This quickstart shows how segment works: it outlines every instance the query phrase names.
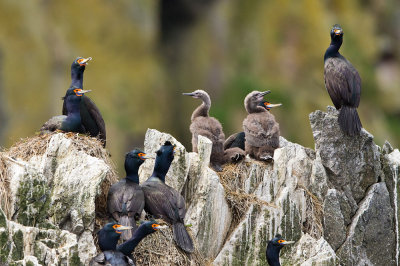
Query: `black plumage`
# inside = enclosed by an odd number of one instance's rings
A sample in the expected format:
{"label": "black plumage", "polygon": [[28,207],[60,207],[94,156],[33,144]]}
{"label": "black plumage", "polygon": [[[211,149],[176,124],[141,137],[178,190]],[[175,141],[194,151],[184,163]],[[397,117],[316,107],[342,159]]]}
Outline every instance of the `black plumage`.
{"label": "black plumage", "polygon": [[[279,147],[279,134],[280,136],[279,126],[274,117],[266,108],[259,105],[263,100],[263,96],[271,92],[269,91],[264,92],[254,91],[245,96],[244,105],[249,115],[243,120],[243,127],[245,134],[245,148],[246,154],[255,159],[260,160],[269,161],[273,159],[274,150]],[[270,106],[280,106],[280,104],[271,105],[271,103]]]}
{"label": "black plumage", "polygon": [[244,152],[237,148],[228,149],[224,150],[223,146],[225,141],[225,136],[220,122],[215,118],[209,116],[209,110],[211,106],[211,100],[207,92],[201,90],[197,90],[191,93],[184,93],[184,95],[191,96],[202,100],[202,104],[194,110],[191,120],[190,130],[192,134],[192,144],[193,152],[198,152],[197,146],[198,142],[198,136],[201,135],[208,138],[212,143],[212,150],[210,158],[210,163],[212,168],[217,171],[222,171],[222,165],[230,161],[237,161],[244,157]]}
{"label": "black plumage", "polygon": [[[104,147],[106,143],[106,132],[105,123],[101,114],[98,108],[92,100],[88,96],[83,96],[81,103],[81,114],[82,124],[85,129],[85,133],[87,133],[93,137],[97,137],[102,140]],[[91,57],[87,58],[78,57],[78,58],[74,60],[71,66],[71,85],[81,88],[83,88],[83,77],[84,71],[88,61],[92,59]],[[68,108],[64,99],[63,109],[62,111],[63,115],[67,114]]]}
{"label": "black plumage", "polygon": [[60,130],[66,132],[70,132],[83,133],[84,129],[81,118],[80,111],[81,102],[83,95],[90,91],[86,91],[72,85],[67,91],[65,98],[65,103],[67,107],[68,105],[68,110],[67,115],[62,115],[53,117],[44,124],[40,129],[41,133],[45,133],[52,132],[56,130]]}
{"label": "black plumage", "polygon": [[173,229],[174,239],[177,245],[183,250],[189,253],[193,252],[194,250],[193,242],[185,227],[184,222],[186,211],[185,204],[185,200],[180,193],[173,188],[165,184],[165,178],[174,157],[174,147],[168,140],[157,152],[153,174],[151,176],[148,180],[141,185],[145,198],[145,211],[156,218],[160,218],[172,225]]}
{"label": "black plumage", "polygon": [[144,194],[139,184],[139,178],[138,171],[141,164],[147,159],[145,153],[140,150],[136,149],[126,154],[125,161],[125,165],[126,177],[112,185],[108,193],[107,202],[108,210],[114,220],[124,226],[131,226],[133,230],[127,230],[122,233],[121,237],[123,241],[125,241],[132,237],[133,232],[137,229],[136,223],[139,219],[144,207]]}
{"label": "black plumage", "polygon": [[294,241],[288,241],[284,240],[280,234],[277,234],[273,239],[269,241],[267,246],[266,253],[266,257],[269,265],[272,266],[279,266],[281,265],[279,260],[280,250],[286,245],[294,243]]}
{"label": "black plumage", "polygon": [[123,230],[130,230],[131,227],[126,227],[116,223],[110,223],[105,225],[98,233],[98,243],[100,248],[102,252],[96,256],[91,260],[89,265],[93,266],[102,265],[120,266],[129,265],[135,265],[135,261],[133,257],[132,258],[132,253],[141,240],[145,237],[155,232],[163,227],[158,224],[154,221],[149,221],[141,224],[130,239],[123,243],[117,246],[117,243]]}
{"label": "black plumage", "polygon": [[348,60],[339,53],[339,50],[343,41],[343,31],[339,25],[334,25],[331,31],[331,44],[327,49],[324,56],[324,79],[326,88],[336,109],[339,110],[339,116],[338,121],[342,131],[349,136],[359,135],[362,125],[356,109],[359,105],[361,92],[361,79],[358,72]]}

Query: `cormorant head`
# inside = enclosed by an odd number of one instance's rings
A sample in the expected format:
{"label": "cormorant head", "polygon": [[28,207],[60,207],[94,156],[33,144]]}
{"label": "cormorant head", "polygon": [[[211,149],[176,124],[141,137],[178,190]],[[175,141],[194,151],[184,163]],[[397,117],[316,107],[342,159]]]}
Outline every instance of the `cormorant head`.
{"label": "cormorant head", "polygon": [[70,86],[66,93],[65,97],[61,98],[63,99],[67,99],[67,98],[71,101],[80,101],[81,96],[82,96],[86,93],[90,92],[92,90],[82,90],[82,89],[77,87],[73,85],[71,86]]}
{"label": "cormorant head", "polygon": [[123,230],[129,230],[133,228],[129,226],[123,226],[119,224],[115,223],[107,223],[98,233],[99,246],[102,251],[109,250],[114,250],[118,241]]}
{"label": "cormorant head", "polygon": [[339,24],[335,24],[332,29],[330,33],[332,42],[337,42],[342,43],[343,37],[343,31]]}
{"label": "cormorant head", "polygon": [[258,106],[260,106],[264,108],[269,111],[271,108],[280,106],[283,104],[271,104],[271,103],[267,101],[264,101],[260,102]]}
{"label": "cormorant head", "polygon": [[171,164],[174,158],[174,153],[175,145],[171,145],[173,144],[169,141],[166,141],[160,148],[156,153],[156,157],[155,162],[154,171],[165,176],[168,171]]}
{"label": "cormorant head", "polygon": [[163,228],[167,228],[169,226],[163,225],[165,226],[162,226],[155,221],[153,219],[152,221],[142,222],[141,223],[137,230],[140,230],[140,232],[145,234],[146,235],[152,234],[153,233]]}
{"label": "cormorant head", "polygon": [[190,96],[194,98],[198,98],[202,100],[204,101],[202,102],[209,102],[210,100],[210,98],[207,92],[203,90],[196,90],[196,91],[189,93],[183,93],[183,95]]}
{"label": "cormorant head", "polygon": [[280,234],[279,234],[275,235],[275,236],[272,240],[271,239],[269,243],[271,243],[271,244],[280,248],[284,247],[285,245],[292,244],[295,242],[293,241],[286,241],[285,238],[284,240]]}
{"label": "cormorant head", "polygon": [[264,110],[260,108],[259,109],[259,104],[263,102],[264,100],[264,98],[263,98],[265,95],[270,93],[270,91],[266,91],[262,92],[258,91],[253,91],[247,95],[244,101],[244,104],[246,109],[248,113],[259,112]]}
{"label": "cormorant head", "polygon": [[294,241],[288,241],[284,240],[280,234],[277,234],[273,239],[268,242],[266,253],[267,260],[270,265],[280,265],[279,262],[279,254],[281,249],[286,245],[294,243]]}
{"label": "cormorant head", "polygon": [[138,170],[140,165],[148,158],[144,152],[138,149],[134,149],[126,154],[125,158],[125,162],[124,167],[125,165],[125,170],[128,176],[131,173],[137,173]]}
{"label": "cormorant head", "polygon": [[92,57],[85,58],[81,57],[77,57],[73,62],[71,66],[71,70],[79,70],[84,71],[85,69],[85,67],[90,60],[92,60]]}

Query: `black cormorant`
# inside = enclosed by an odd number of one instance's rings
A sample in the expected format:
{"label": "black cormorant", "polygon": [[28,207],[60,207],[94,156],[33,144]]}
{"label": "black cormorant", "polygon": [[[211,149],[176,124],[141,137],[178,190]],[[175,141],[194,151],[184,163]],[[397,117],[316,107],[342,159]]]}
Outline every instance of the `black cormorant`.
{"label": "black cormorant", "polygon": [[123,241],[129,240],[136,229],[136,222],[139,219],[144,207],[144,195],[139,183],[139,178],[138,171],[141,164],[147,159],[145,154],[142,150],[135,149],[126,154],[125,159],[125,165],[126,177],[112,185],[108,193],[107,202],[108,211],[112,216],[112,218],[120,224],[126,226],[131,226],[133,230],[127,230],[122,233],[121,237]]}
{"label": "black cormorant", "polygon": [[114,266],[135,265],[135,261],[131,254],[142,239],[148,235],[155,232],[163,227],[159,225],[154,221],[149,221],[141,224],[130,239],[123,243],[117,246],[117,243],[123,230],[130,230],[132,227],[126,227],[116,223],[109,223],[104,226],[98,233],[98,243],[100,248],[102,252],[96,256],[91,260],[89,265],[93,266],[98,265],[110,265]]}
{"label": "black cormorant", "polygon": [[[85,133],[89,133],[89,135],[93,137],[97,137],[102,140],[104,147],[106,142],[106,133],[105,124],[101,114],[99,110],[93,101],[88,97],[84,96],[81,102],[81,115],[82,123],[85,129]],[[71,66],[71,85],[81,88],[83,88],[83,74],[88,61],[92,59],[91,57],[87,58],[77,57],[73,62]],[[67,114],[67,107],[65,101],[64,101],[62,113],[65,115]]]}
{"label": "black cormorant", "polygon": [[269,241],[267,246],[266,253],[266,257],[269,265],[272,266],[280,266],[279,257],[280,250],[286,245],[294,243],[294,241],[288,241],[284,240],[280,234],[277,234],[273,239]]}
{"label": "black cormorant", "polygon": [[160,218],[172,225],[173,229],[174,239],[178,246],[188,253],[192,253],[194,249],[193,243],[191,238],[186,230],[184,223],[185,213],[186,215],[185,200],[180,193],[173,188],[165,184],[165,178],[174,157],[174,146],[167,140],[164,145],[157,151],[153,173],[141,186],[143,190],[145,198],[145,211],[156,218]]}
{"label": "black cormorant", "polygon": [[342,130],[348,136],[359,135],[362,125],[356,109],[359,106],[361,90],[361,79],[358,72],[348,60],[339,53],[339,50],[343,41],[343,31],[339,25],[334,25],[331,31],[331,43],[324,56],[324,75],[325,85],[333,103],[339,112],[338,122]]}
{"label": "black cormorant", "polygon": [[208,93],[202,90],[197,90],[191,93],[183,93],[183,95],[190,96],[201,99],[203,101],[201,105],[195,109],[191,117],[191,121],[190,130],[192,134],[192,142],[193,152],[198,152],[197,146],[198,142],[198,136],[201,135],[212,141],[212,150],[210,158],[210,163],[213,169],[217,171],[222,171],[221,166],[226,162],[239,160],[245,156],[244,152],[237,148],[229,149],[224,150],[223,146],[225,139],[221,123],[213,117],[209,117],[209,110],[211,105],[211,101]]}
{"label": "black cormorant", "polygon": [[81,118],[80,111],[81,103],[84,93],[90,92],[90,90],[83,90],[75,86],[71,86],[67,91],[64,101],[67,107],[68,107],[68,111],[67,115],[62,115],[53,117],[49,120],[40,128],[41,133],[52,132],[56,130],[61,130],[65,132],[73,132],[82,133],[84,132],[84,128],[81,122]]}
{"label": "black cormorant", "polygon": [[[271,92],[269,91],[261,92],[257,91],[253,91],[246,96],[244,103],[246,109],[248,113],[248,115],[243,122],[243,127],[245,134],[245,151],[251,157],[255,159],[268,161],[272,160],[275,149],[279,147],[279,134],[280,136],[279,126],[274,117],[266,108],[259,105],[263,100],[263,96]],[[269,104],[270,107],[280,106],[282,104]]]}

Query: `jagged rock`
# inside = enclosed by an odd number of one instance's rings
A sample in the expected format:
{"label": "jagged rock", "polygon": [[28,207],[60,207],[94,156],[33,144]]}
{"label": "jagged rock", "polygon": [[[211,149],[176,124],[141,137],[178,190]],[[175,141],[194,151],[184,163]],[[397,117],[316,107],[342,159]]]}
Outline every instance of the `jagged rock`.
{"label": "jagged rock", "polygon": [[338,191],[335,189],[329,189],[324,202],[324,237],[330,244],[335,251],[342,245],[346,238],[346,228],[344,218],[340,206],[338,195]]}
{"label": "jagged rock", "polygon": [[360,203],[359,208],[349,228],[347,237],[345,242],[337,251],[338,256],[342,265],[396,265],[395,256],[396,252],[394,247],[396,246],[395,235],[393,230],[394,226],[393,219],[393,210],[390,204],[389,194],[384,181],[373,185],[368,189],[366,197]]}
{"label": "jagged rock", "polygon": [[[43,137],[36,137],[30,140],[34,142],[44,150],[43,154],[32,155],[25,158],[19,158],[18,153],[13,159],[5,152],[0,155],[7,158],[7,176],[10,181],[10,190],[7,196],[11,199],[8,211],[9,215],[7,225],[3,232],[8,231],[8,239],[12,251],[8,256],[0,258],[0,262],[20,261],[24,263],[30,261],[36,265],[37,262],[44,265],[71,263],[72,261],[86,264],[97,252],[92,236],[94,229],[97,197],[105,194],[103,182],[110,184],[116,180],[109,163],[105,161],[106,153],[98,142],[85,137],[74,136],[68,137],[61,133]],[[104,158],[89,155],[98,151]]]}

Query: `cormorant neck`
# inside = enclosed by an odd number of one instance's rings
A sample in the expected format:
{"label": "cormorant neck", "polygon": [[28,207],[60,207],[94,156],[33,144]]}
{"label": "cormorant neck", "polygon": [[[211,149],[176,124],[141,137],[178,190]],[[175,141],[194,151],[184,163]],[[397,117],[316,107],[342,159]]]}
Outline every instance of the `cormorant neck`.
{"label": "cormorant neck", "polygon": [[258,105],[260,104],[255,102],[250,101],[247,105],[246,103],[246,110],[249,114],[253,113],[257,113],[266,112],[268,111],[264,108]]}
{"label": "cormorant neck", "polygon": [[156,177],[160,179],[161,181],[165,183],[165,181],[166,175],[168,171],[161,171],[154,169],[153,173],[152,173],[151,177]]}
{"label": "cormorant neck", "polygon": [[208,117],[209,115],[209,111],[211,104],[211,100],[207,97],[201,100],[203,100],[203,103],[195,109],[195,110],[192,115],[191,119],[192,121],[197,117],[203,116],[204,117]]}
{"label": "cormorant neck", "polygon": [[84,67],[83,69],[77,68],[71,68],[71,85],[75,86],[79,88],[83,88],[83,81]]}
{"label": "cormorant neck", "polygon": [[[79,97],[77,96],[69,96],[66,100],[66,106],[68,111],[67,116],[75,115],[80,114],[80,104],[81,100],[80,98],[78,99],[70,98],[73,97]],[[84,96],[79,96],[82,97]]]}
{"label": "cormorant neck", "polygon": [[131,254],[142,239],[148,235],[140,229],[140,226],[134,233],[132,237],[128,240],[122,244],[118,245],[117,250],[123,253],[124,255],[128,256],[132,255]]}
{"label": "cormorant neck", "polygon": [[139,176],[137,172],[135,173],[131,173],[126,176],[126,179],[133,182],[137,184],[139,184]]}
{"label": "cormorant neck", "polygon": [[279,255],[281,247],[279,247],[269,243],[268,245],[266,254],[268,263],[272,266],[279,266],[281,265],[279,261]]}
{"label": "cormorant neck", "polygon": [[100,232],[98,238],[98,240],[99,246],[102,251],[111,250],[116,250],[117,245],[119,238],[119,236],[110,236],[105,232]]}
{"label": "cormorant neck", "polygon": [[332,42],[331,43],[329,47],[328,47],[324,56],[324,61],[329,58],[335,57],[339,57],[340,55],[339,50],[342,44],[342,39],[334,39],[330,41]]}

